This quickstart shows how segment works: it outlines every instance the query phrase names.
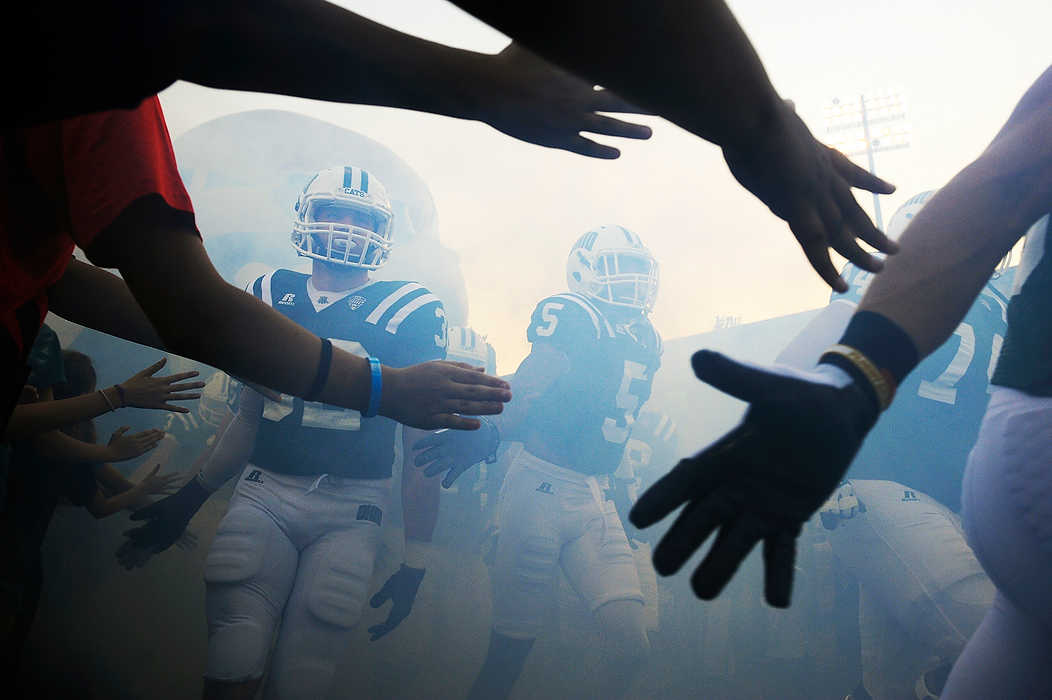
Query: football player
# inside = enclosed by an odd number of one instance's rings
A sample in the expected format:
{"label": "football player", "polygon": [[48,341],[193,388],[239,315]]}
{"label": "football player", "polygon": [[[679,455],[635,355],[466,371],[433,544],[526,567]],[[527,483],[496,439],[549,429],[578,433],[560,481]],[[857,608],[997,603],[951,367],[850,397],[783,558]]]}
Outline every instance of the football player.
{"label": "football player", "polygon": [[450,430],[430,437],[417,446],[429,448],[417,457],[418,464],[432,462],[427,474],[450,468],[446,484],[502,440],[523,442],[524,448],[510,465],[503,484],[497,515],[499,534],[492,573],[493,621],[487,657],[470,693],[472,700],[507,698],[540,631],[560,566],[603,630],[609,664],[601,675],[598,697],[616,697],[625,691],[649,652],[643,596],[632,551],[613,501],[605,494],[610,475],[620,466],[635,418],[650,394],[653,377],[660,365],[661,340],[648,318],[658,291],[658,264],[637,235],[621,226],[607,224],[585,234],[573,245],[567,264],[568,292],[546,297],[537,304],[526,333],[532,350],[511,379],[516,398],[498,421],[484,421],[491,442],[483,447],[479,433],[460,441]]}
{"label": "football player", "polygon": [[874,700],[893,700],[914,694],[922,700],[938,696],[952,665],[994,601],[995,589],[966,541],[958,516],[923,492],[893,481],[852,479],[842,484],[819,511],[819,519],[837,561],[859,585],[859,627],[861,639],[863,687]]}
{"label": "football player", "polygon": [[[243,471],[205,563],[206,601],[209,635],[204,696],[208,698],[253,698],[266,667],[274,633],[278,629],[265,694],[269,698],[321,698],[328,692],[338,658],[346,650],[365,603],[390,490],[398,424],[388,418],[286,396],[273,400],[245,387],[237,411],[201,473],[177,494],[133,515],[148,524],[129,532],[127,547],[165,549],[210,495],[242,466]],[[446,357],[446,322],[441,301],[420,284],[406,281],[370,281],[370,272],[383,266],[392,250],[392,210],[383,184],[364,169],[348,166],[321,170],[309,180],[297,200],[291,241],[297,254],[312,259],[311,275],[282,268],[254,279],[247,290],[300,325],[346,350],[397,367]],[[437,515],[438,480],[425,480],[419,470],[409,469],[403,479],[406,545],[405,562],[371,601],[372,607],[394,602],[387,621],[368,630],[374,641],[391,631],[408,615],[424,574],[424,542],[430,540]],[[425,433],[405,427],[404,439],[409,446]]]}

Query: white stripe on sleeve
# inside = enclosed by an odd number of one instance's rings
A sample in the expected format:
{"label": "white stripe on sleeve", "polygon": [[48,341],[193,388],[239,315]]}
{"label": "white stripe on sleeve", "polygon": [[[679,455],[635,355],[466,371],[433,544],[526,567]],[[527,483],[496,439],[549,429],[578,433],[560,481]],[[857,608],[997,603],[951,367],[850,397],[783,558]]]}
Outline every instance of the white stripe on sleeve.
{"label": "white stripe on sleeve", "polygon": [[420,284],[411,282],[404,285],[392,293],[379,304],[369,315],[366,319],[367,323],[377,324],[386,311],[398,301],[407,295],[424,287]]}
{"label": "white stripe on sleeve", "polygon": [[394,314],[386,326],[386,330],[391,333],[396,333],[399,326],[403,320],[416,310],[425,305],[432,302],[438,301],[438,297],[431,293],[427,293],[417,297],[408,303]]}

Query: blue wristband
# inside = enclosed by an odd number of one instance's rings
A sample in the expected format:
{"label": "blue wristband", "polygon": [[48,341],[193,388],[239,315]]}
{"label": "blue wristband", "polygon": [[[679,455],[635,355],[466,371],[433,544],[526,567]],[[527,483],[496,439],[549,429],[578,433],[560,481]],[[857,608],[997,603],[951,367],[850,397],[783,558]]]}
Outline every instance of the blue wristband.
{"label": "blue wristband", "polygon": [[362,415],[365,417],[373,417],[377,415],[379,410],[382,390],[382,367],[379,359],[370,356],[367,359],[370,365],[371,375],[371,382],[369,400],[367,409]]}

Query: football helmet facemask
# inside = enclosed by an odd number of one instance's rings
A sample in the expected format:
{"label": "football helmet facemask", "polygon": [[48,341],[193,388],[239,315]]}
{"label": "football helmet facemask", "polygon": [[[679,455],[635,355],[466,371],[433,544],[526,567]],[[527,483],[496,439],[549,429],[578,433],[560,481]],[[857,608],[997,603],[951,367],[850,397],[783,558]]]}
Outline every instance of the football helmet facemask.
{"label": "football helmet facemask", "polygon": [[293,246],[299,255],[346,266],[374,270],[386,263],[392,246],[392,206],[385,187],[379,180],[363,169],[352,166],[322,169],[308,181],[297,200],[291,240]]}
{"label": "football helmet facemask", "polygon": [[567,283],[571,291],[608,305],[636,310],[642,313],[650,313],[657,298],[659,276],[657,262],[636,233],[618,225],[604,225],[590,231],[579,238],[571,250],[567,263]]}

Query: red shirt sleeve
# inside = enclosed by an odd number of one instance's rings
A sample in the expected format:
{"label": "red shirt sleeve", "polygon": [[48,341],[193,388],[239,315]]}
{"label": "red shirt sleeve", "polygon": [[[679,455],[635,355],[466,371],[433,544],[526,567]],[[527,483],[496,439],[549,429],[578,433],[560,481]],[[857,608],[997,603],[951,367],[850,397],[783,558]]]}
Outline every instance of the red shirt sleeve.
{"label": "red shirt sleeve", "polygon": [[86,247],[132,203],[144,196],[158,194],[174,209],[193,214],[192,204],[178,172],[171,142],[158,98],[154,96],[146,99],[136,109],[107,111],[63,121],[62,144],[65,186],[70,234],[78,246]]}

